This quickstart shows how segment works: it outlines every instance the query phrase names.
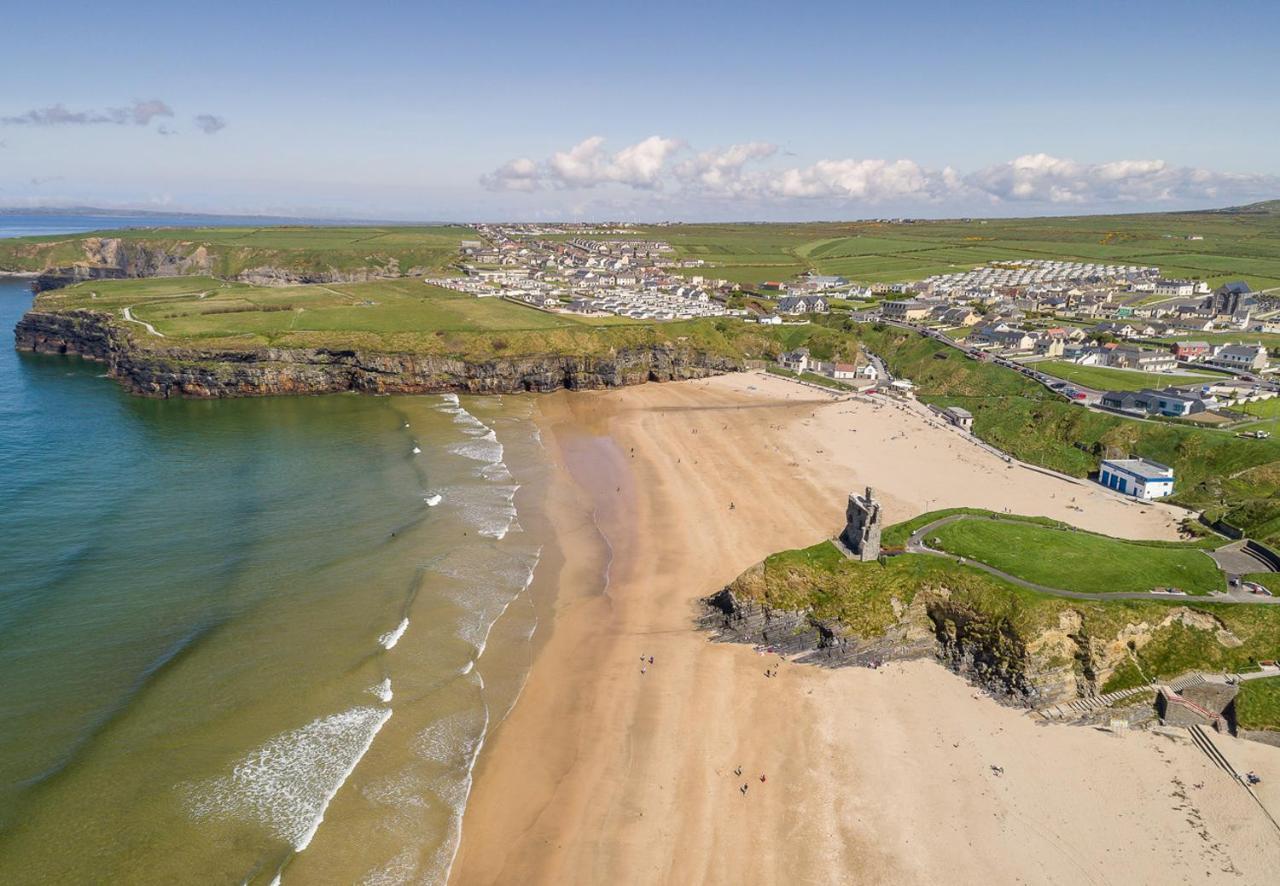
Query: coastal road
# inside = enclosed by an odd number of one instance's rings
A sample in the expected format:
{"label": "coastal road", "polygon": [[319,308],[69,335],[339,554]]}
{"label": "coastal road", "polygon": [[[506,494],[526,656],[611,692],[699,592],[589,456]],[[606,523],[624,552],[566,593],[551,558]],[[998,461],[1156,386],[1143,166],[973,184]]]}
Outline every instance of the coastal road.
{"label": "coastal road", "polygon": [[1058,597],[1094,601],[1114,599],[1199,601],[1221,603],[1280,604],[1280,598],[1250,593],[1242,588],[1232,589],[1223,594],[1200,595],[1171,594],[1155,592],[1127,592],[1096,594],[1051,587],[1028,581],[971,558],[965,558],[927,546],[925,539],[929,533],[945,525],[966,519],[994,519],[968,514],[953,514],[928,523],[912,534],[905,545],[908,552],[945,557],[966,565],[970,565],[1005,581],[1030,590]]}

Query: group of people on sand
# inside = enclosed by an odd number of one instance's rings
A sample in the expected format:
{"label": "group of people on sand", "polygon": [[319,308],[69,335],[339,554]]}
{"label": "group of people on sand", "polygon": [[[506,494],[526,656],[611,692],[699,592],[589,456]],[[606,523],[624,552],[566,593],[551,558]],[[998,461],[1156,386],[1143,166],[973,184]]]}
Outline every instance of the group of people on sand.
{"label": "group of people on sand", "polygon": [[653,665],[655,660],[653,655],[645,656],[643,653],[640,657],[641,663],[641,674],[646,673],[648,667]]}
{"label": "group of people on sand", "polygon": [[[741,794],[745,796],[748,792],[750,786],[748,782],[744,782],[739,789]],[[734,768],[734,775],[740,777],[743,772],[743,767],[740,765]],[[761,773],[759,780],[762,784],[767,782],[767,778],[765,774]]]}

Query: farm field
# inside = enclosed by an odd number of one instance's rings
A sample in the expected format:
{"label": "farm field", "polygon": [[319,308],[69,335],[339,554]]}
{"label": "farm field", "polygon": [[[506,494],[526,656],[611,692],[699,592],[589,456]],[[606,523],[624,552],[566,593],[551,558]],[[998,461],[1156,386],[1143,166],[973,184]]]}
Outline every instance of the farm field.
{"label": "farm field", "polygon": [[799,224],[668,225],[639,228],[643,236],[668,240],[681,258],[699,258],[716,265],[693,272],[757,283],[806,270],[846,276],[860,283],[909,281],[933,274],[961,271],[1000,259],[1059,259],[1159,266],[1167,275],[1203,279],[1213,286],[1230,279],[1244,279],[1257,290],[1280,286],[1280,201],[1231,211],[1049,218],[945,220],[899,223],[879,221]]}
{"label": "farm field", "polygon": [[1154,373],[1095,366],[1086,366],[1058,360],[1048,360],[1034,364],[1037,370],[1074,383],[1099,390],[1139,390],[1145,388],[1159,389],[1179,385],[1204,384],[1223,379],[1220,375],[1194,374]]}
{"label": "farm field", "polygon": [[1046,586],[1087,593],[1145,592],[1157,587],[1173,587],[1194,595],[1226,590],[1225,579],[1213,560],[1197,547],[1124,541],[1090,533],[1048,527],[1034,523],[999,519],[967,518],[931,530],[926,541],[930,546],[986,564],[1022,579]]}

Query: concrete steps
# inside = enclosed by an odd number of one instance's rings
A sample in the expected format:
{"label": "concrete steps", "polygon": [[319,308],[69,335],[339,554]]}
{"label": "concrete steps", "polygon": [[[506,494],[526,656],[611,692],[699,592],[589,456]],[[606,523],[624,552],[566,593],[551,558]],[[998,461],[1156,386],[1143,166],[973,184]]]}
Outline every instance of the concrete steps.
{"label": "concrete steps", "polygon": [[[1039,709],[1037,713],[1049,720],[1065,720],[1083,717],[1101,708],[1110,706],[1139,694],[1155,692],[1156,686],[1152,684],[1073,700]],[[1180,693],[1188,687],[1208,682],[1202,673],[1193,671],[1181,675],[1166,684],[1176,692]]]}
{"label": "concrete steps", "polygon": [[1193,742],[1211,761],[1239,783],[1243,784],[1243,781],[1232,765],[1221,752],[1203,727],[1197,725],[1188,727],[1188,732]]}

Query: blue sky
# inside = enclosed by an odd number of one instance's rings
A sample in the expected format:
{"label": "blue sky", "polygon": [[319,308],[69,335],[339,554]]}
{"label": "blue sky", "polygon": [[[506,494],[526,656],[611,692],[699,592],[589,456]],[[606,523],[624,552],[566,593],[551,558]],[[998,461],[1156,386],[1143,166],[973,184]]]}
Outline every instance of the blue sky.
{"label": "blue sky", "polygon": [[1280,196],[1279,4],[1259,2],[1063,3],[667,3],[245,3],[233,1],[192,11],[166,2],[22,4],[4,15],[9,39],[0,98],[0,205],[68,204],[420,219],[573,218],[790,219],[959,214],[1014,215],[1212,206]]}

